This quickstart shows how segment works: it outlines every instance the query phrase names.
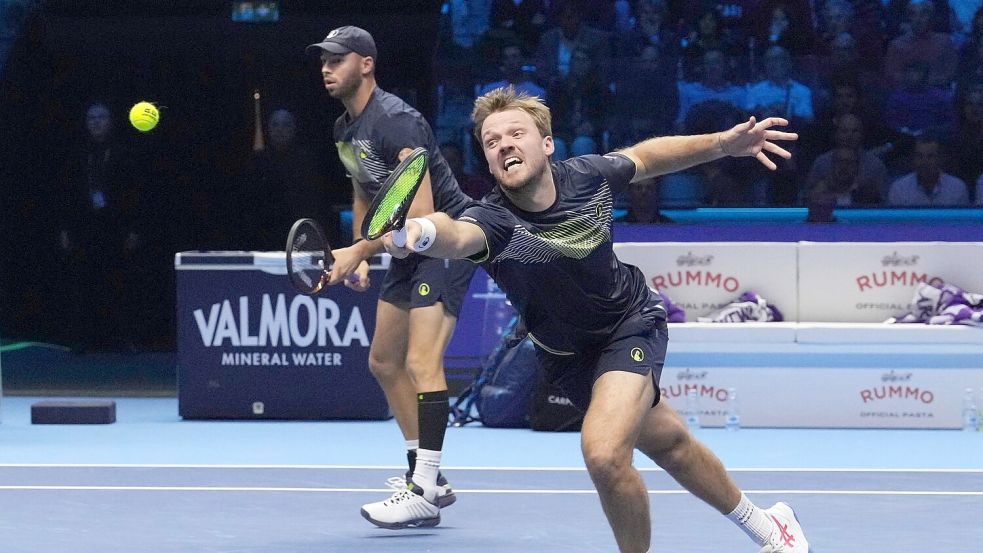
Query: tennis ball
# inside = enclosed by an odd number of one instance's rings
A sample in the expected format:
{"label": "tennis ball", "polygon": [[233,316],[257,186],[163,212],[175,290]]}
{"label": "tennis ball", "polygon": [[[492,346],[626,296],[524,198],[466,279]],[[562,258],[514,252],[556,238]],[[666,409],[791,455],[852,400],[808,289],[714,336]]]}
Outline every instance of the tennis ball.
{"label": "tennis ball", "polygon": [[142,132],[148,132],[155,128],[159,121],[159,112],[156,106],[146,101],[141,101],[133,106],[129,113],[129,119],[132,125],[138,130]]}

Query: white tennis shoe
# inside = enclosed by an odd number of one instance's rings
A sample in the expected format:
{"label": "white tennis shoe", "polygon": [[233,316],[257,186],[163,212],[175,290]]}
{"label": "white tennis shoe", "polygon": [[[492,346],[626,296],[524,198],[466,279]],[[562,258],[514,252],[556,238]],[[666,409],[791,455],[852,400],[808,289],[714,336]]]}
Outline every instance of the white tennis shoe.
{"label": "white tennis shoe", "polygon": [[370,522],[380,527],[390,529],[416,528],[437,526],[440,522],[439,507],[411,489],[405,487],[397,491],[387,500],[363,505],[361,512],[362,516]]}
{"label": "white tennis shoe", "polygon": [[[444,476],[438,473],[437,486],[436,503],[438,507],[442,509],[451,505],[456,502],[456,495]],[[407,482],[411,482],[411,476],[408,472],[405,476],[395,476],[387,479],[387,486],[394,490],[399,490],[407,488]]]}
{"label": "white tennis shoe", "polygon": [[759,553],[810,553],[811,550],[793,510],[790,506],[782,502],[779,502],[764,512],[775,522],[776,530],[772,536],[771,543],[764,546]]}

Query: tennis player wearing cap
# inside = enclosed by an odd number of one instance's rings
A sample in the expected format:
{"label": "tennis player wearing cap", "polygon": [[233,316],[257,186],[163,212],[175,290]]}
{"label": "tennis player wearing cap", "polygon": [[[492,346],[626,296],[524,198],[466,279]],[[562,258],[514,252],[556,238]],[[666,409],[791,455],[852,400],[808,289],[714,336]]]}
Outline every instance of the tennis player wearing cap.
{"label": "tennis player wearing cap", "polygon": [[796,134],[773,130],[788,124],[781,118],[751,119],[728,130],[710,135],[658,137],[605,156],[591,155],[550,162],[554,150],[549,109],[538,100],[509,88],[494,90],[477,99],[474,110],[475,132],[498,186],[481,202],[475,202],[456,220],[442,212],[407,221],[407,246],[398,249],[387,234],[382,241],[394,257],[405,257],[426,245],[425,256],[467,258],[481,264],[498,283],[525,321],[545,372],[585,414],[581,440],[584,459],[621,552],[648,552],[651,539],[648,495],[643,481],[632,463],[636,447],[660,465],[682,486],[739,525],[766,553],[808,553],[809,546],[791,507],[781,502],[766,510],[753,505],[729,477],[719,459],[691,435],[676,412],[660,398],[659,382],[667,348],[666,311],[657,292],[649,288],[640,269],[620,262],[613,251],[612,230],[613,193],[631,183],[728,156],[753,156],[770,169],[776,169],[767,153],[787,158],[791,155],[773,141],[798,139]]}
{"label": "tennis player wearing cap", "polygon": [[[456,501],[454,493],[438,470],[449,413],[447,386],[443,369],[443,355],[454,330],[463,299],[475,267],[467,261],[436,259],[416,255],[393,261],[382,282],[374,335],[369,352],[369,367],[382,388],[406,442],[409,469],[404,477],[389,478],[396,491],[388,500],[364,505],[360,513],[373,524],[392,529],[438,525],[441,509]],[[331,96],[341,101],[347,111],[335,122],[334,137],[339,155],[353,183],[353,231],[356,237],[352,246],[332,251],[335,259],[328,284],[343,283],[358,292],[369,288],[367,259],[383,250],[381,240],[368,241],[359,237],[363,217],[384,180],[402,159],[417,147],[425,147],[430,154],[429,169],[411,207],[410,216],[442,211],[453,217],[459,216],[470,200],[460,189],[440,151],[431,128],[421,115],[399,98],[380,89],[375,82],[376,46],[372,36],[360,27],[346,26],[332,30],[322,41],[306,48],[320,54],[323,85]],[[353,274],[359,277],[354,283],[347,278]]]}

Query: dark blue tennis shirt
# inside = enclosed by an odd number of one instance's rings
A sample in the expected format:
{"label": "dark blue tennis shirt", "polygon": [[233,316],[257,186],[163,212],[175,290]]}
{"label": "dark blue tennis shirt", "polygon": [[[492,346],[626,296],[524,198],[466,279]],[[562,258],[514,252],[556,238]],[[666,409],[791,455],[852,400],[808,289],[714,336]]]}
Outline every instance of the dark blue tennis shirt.
{"label": "dark blue tennis shirt", "polygon": [[455,218],[472,201],[460,189],[446,161],[441,154],[430,126],[421,114],[396,96],[376,87],[364,109],[358,117],[350,120],[347,111],[335,121],[334,138],[339,155],[348,173],[363,189],[371,201],[379,191],[382,184],[399,163],[398,153],[405,148],[425,147],[430,155],[429,166],[432,191],[435,211],[444,212]]}
{"label": "dark blue tennis shirt", "polygon": [[[535,342],[549,352],[559,354],[579,353],[604,343],[625,319],[650,304],[650,291],[640,270],[619,260],[613,250],[612,221],[613,202],[612,191],[625,188],[635,173],[635,164],[622,154],[609,154],[604,156],[588,155],[550,164],[558,196],[553,205],[541,212],[528,212],[514,206],[497,185],[482,202],[472,204],[458,219],[479,226],[485,234],[488,249],[472,260],[480,263],[496,281],[523,318]],[[660,303],[661,319],[665,320],[665,310]]]}

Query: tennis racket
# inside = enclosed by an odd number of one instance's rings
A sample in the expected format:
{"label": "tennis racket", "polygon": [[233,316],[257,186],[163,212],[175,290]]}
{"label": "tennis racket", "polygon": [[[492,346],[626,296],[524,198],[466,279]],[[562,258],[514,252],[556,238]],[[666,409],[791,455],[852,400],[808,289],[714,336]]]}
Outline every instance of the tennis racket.
{"label": "tennis racket", "polygon": [[[299,293],[312,296],[316,295],[324,288],[329,278],[329,270],[334,261],[330,246],[321,227],[314,219],[305,218],[297,221],[293,224],[288,234],[286,249],[286,261],[288,275],[292,284]],[[359,280],[358,274],[352,274],[348,280],[356,284]]]}
{"label": "tennis racket", "polygon": [[408,211],[428,169],[429,153],[422,147],[413,150],[392,172],[382,185],[366,213],[362,222],[362,236],[368,240],[374,240],[393,230],[393,241],[399,247],[405,246],[406,234],[403,228]]}

